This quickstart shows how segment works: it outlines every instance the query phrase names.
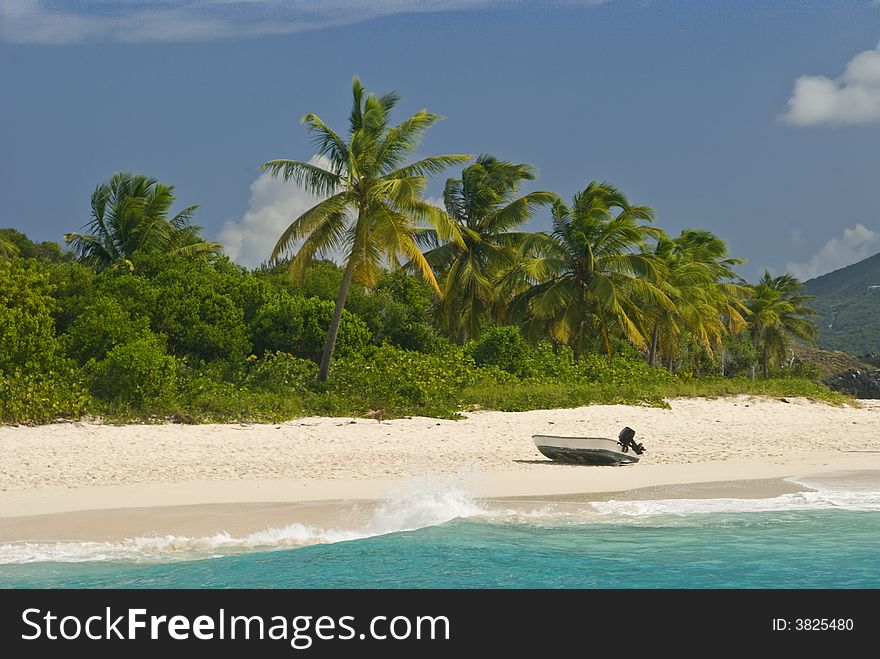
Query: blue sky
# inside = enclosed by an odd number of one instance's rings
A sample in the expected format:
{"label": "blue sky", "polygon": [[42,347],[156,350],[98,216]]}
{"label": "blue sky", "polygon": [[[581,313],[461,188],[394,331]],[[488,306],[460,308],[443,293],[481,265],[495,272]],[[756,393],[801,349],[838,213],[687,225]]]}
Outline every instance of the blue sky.
{"label": "blue sky", "polygon": [[[281,229],[313,200],[293,186],[259,177],[258,165],[277,156],[307,160],[313,153],[299,117],[314,110],[332,125],[344,126],[354,73],[375,91],[397,90],[403,97],[399,117],[423,107],[447,117],[430,132],[423,153],[491,153],[508,160],[533,163],[541,173],[533,188],[553,190],[567,197],[596,178],[621,186],[634,202],[656,207],[658,225],[673,233],[691,225],[711,229],[728,241],[734,254],[749,259],[741,273],[752,279],[766,267],[808,278],[880,252],[880,3],[871,1],[639,0],[512,2],[437,2],[432,0],[293,2],[276,0],[122,1],[0,0],[0,226],[14,226],[41,240],[56,240],[87,222],[89,196],[96,185],[118,170],[138,171],[175,185],[180,205],[203,204],[195,219],[240,262],[253,266],[266,257]],[[549,226],[545,213],[532,221],[532,230]],[[430,195],[438,195],[442,176],[432,183]]]}

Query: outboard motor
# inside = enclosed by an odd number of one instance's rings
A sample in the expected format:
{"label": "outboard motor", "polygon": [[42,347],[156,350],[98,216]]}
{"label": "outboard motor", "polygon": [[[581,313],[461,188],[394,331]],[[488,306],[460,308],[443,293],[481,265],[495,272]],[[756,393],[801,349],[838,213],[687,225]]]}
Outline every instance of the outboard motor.
{"label": "outboard motor", "polygon": [[636,455],[640,455],[646,451],[642,443],[636,443],[634,439],[635,435],[635,431],[629,427],[626,427],[619,433],[618,442],[622,447],[622,452],[626,453],[631,448]]}

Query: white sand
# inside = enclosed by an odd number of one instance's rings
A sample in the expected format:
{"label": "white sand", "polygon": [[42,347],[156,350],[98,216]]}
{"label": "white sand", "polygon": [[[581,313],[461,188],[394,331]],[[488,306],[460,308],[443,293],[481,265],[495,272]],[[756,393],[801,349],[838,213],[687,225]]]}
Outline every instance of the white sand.
{"label": "white sand", "polygon": [[[277,425],[111,425],[68,423],[36,427],[0,427],[0,522],[19,517],[91,510],[214,504],[320,501],[382,498],[402,480],[456,474],[479,496],[528,496],[591,492],[620,492],[628,489],[680,484],[779,478],[854,469],[880,469],[880,401],[865,401],[858,407],[835,407],[805,399],[728,398],[673,400],[670,410],[627,406],[602,406],[518,413],[478,412],[458,421],[413,418],[380,422],[362,419],[308,418]],[[648,450],[639,464],[625,467],[589,467],[558,465],[539,455],[530,438],[535,433],[615,437],[624,425],[633,427]]]}

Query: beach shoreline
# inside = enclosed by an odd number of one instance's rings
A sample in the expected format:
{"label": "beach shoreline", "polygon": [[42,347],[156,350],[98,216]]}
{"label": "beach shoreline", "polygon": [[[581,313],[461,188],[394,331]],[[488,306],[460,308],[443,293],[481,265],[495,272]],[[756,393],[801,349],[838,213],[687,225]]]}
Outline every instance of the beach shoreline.
{"label": "beach shoreline", "polygon": [[[142,536],[181,535],[192,537],[224,533],[237,536],[296,523],[319,529],[354,529],[363,525],[383,501],[432,496],[451,489],[472,500],[516,506],[615,499],[716,498],[769,498],[806,489],[792,479],[828,474],[861,474],[880,483],[880,401],[867,401],[859,407],[835,407],[805,400],[738,397],[723,399],[686,399],[670,401],[670,409],[606,406],[515,413],[479,412],[459,421],[414,418],[382,422],[333,418],[303,419],[275,425],[182,426],[178,425],[110,426],[80,423],[0,428],[0,542],[109,541]],[[586,467],[551,463],[538,453],[529,437],[540,432],[613,436],[624,424],[633,427],[648,449],[640,464],[622,467]],[[272,465],[268,478],[252,478],[264,465]]]}
{"label": "beach shoreline", "polygon": [[[115,542],[138,537],[180,536],[185,537],[206,537],[222,534],[238,537],[297,523],[318,530],[353,531],[364,527],[387,498],[341,499],[263,502],[253,501],[230,501],[222,503],[184,503],[154,506],[126,506],[133,499],[123,496],[107,500],[117,502],[112,507],[80,508],[83,504],[74,497],[67,510],[29,515],[0,516],[0,543],[25,542]],[[807,491],[811,488],[783,478],[767,478],[654,485],[618,491],[574,492],[563,494],[516,494],[494,497],[475,497],[482,505],[520,509],[532,509],[544,504],[584,504],[592,501],[731,498],[755,499],[770,498],[789,493]],[[874,475],[880,484],[880,471],[863,472]]]}

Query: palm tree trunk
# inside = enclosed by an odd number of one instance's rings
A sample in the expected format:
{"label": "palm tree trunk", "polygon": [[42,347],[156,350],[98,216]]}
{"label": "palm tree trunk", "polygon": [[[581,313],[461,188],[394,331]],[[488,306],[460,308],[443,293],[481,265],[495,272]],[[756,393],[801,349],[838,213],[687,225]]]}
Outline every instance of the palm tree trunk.
{"label": "palm tree trunk", "polygon": [[353,277],[354,267],[354,258],[349,258],[341,284],[339,293],[337,298],[333,317],[330,324],[322,358],[317,378],[317,381],[324,382],[328,379],[332,355],[335,347],[342,314],[348,291]]}
{"label": "palm tree trunk", "polygon": [[769,360],[768,351],[766,346],[762,354],[762,370],[764,380],[769,379]]}
{"label": "palm tree trunk", "polygon": [[648,358],[648,366],[653,367],[655,363],[656,354],[658,339],[658,325],[655,323],[652,330]]}

